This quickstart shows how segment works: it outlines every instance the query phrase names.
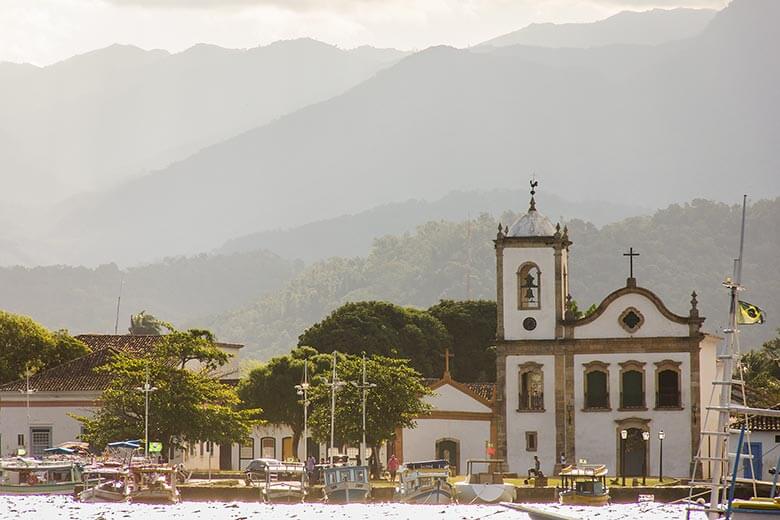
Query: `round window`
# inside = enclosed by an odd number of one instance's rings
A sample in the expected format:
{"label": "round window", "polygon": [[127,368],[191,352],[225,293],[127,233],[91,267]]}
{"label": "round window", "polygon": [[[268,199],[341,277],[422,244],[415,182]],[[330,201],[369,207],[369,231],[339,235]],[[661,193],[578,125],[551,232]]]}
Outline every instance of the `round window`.
{"label": "round window", "polygon": [[532,317],[526,317],[523,322],[523,326],[526,330],[531,331],[535,329],[537,325],[537,324],[536,320]]}

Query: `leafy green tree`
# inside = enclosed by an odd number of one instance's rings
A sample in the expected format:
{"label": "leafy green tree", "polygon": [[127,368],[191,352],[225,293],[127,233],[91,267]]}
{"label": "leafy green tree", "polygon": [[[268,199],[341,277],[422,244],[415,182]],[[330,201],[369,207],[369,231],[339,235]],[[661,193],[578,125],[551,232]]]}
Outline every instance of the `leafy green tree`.
{"label": "leafy green tree", "polygon": [[[373,454],[371,462],[374,474],[378,474],[378,460],[376,456],[382,443],[389,441],[394,435],[397,428],[415,428],[415,418],[430,412],[430,407],[421,399],[432,392],[424,383],[418,372],[412,368],[407,360],[380,356],[372,356],[366,359],[367,381],[377,386],[367,391],[366,408],[366,441]],[[362,382],[362,357],[337,354],[337,378],[348,383],[340,387],[336,399],[335,430],[339,439],[348,443],[360,443],[362,436],[362,391],[350,382]],[[330,436],[331,392],[321,376],[311,391],[312,411],[310,423],[314,437],[323,442],[329,442]]]}
{"label": "leafy green tree", "polygon": [[216,346],[209,331],[172,332],[150,350],[141,354],[119,353],[107,364],[96,370],[113,375],[111,385],[101,395],[102,407],[91,417],[74,416],[83,423],[86,431],[83,438],[94,446],[102,446],[111,441],[132,438],[144,438],[144,393],[133,390],[142,386],[148,373],[150,383],[158,389],[150,394],[150,411],[149,430],[150,440],[162,441],[166,449],[180,447],[185,443],[208,441],[224,444],[242,441],[249,437],[253,426],[260,423],[258,409],[239,409],[239,398],[234,388],[221,383],[213,377],[212,371],[226,363],[229,357]]}
{"label": "leafy green tree", "polygon": [[442,323],[425,311],[403,307],[386,302],[366,301],[345,304],[337,309],[326,318],[308,329],[299,337],[299,345],[308,345],[326,354],[335,350],[343,353],[356,354],[363,352],[372,355],[407,358],[412,366],[426,377],[438,377],[442,374],[444,349],[450,345],[450,337]]}
{"label": "leafy green tree", "polygon": [[303,406],[302,397],[297,394],[295,387],[303,381],[304,365],[307,359],[310,385],[318,380],[318,375],[327,374],[330,366],[330,355],[321,354],[311,347],[297,347],[288,355],[273,358],[266,363],[252,370],[238,388],[243,407],[263,409],[263,419],[274,424],[284,424],[290,427],[293,433],[293,449],[296,453],[304,428]]}
{"label": "leafy green tree", "polygon": [[0,384],[15,380],[23,376],[25,370],[29,369],[34,371],[50,368],[89,353],[88,347],[78,340],[72,337],[64,330],[57,331],[52,333],[28,317],[0,311]]}
{"label": "leafy green tree", "polygon": [[154,316],[146,313],[144,309],[140,313],[131,315],[131,321],[130,328],[128,329],[131,335],[161,335],[165,324],[161,322]]}
{"label": "leafy green tree", "polygon": [[760,349],[746,352],[740,359],[740,366],[748,391],[748,406],[771,407],[780,404],[780,330],[778,330],[778,336],[764,343]]}
{"label": "leafy green tree", "polygon": [[455,301],[442,299],[439,303],[429,308],[428,312],[442,323],[450,336],[454,357],[450,363],[452,376],[458,381],[477,382],[495,381],[496,367],[495,343],[496,323],[496,305],[494,301],[480,300]]}

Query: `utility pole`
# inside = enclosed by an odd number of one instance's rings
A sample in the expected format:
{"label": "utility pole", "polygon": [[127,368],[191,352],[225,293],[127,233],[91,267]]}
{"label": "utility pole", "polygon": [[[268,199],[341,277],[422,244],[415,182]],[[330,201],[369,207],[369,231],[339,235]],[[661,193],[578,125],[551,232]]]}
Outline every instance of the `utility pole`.
{"label": "utility pole", "polygon": [[362,383],[360,384],[353,382],[353,385],[362,390],[362,440],[360,448],[360,458],[362,464],[366,464],[366,454],[367,450],[366,443],[366,405],[367,391],[369,388],[373,388],[377,386],[375,383],[368,383],[366,375],[366,357],[364,352],[362,358]]}
{"label": "utility pole", "polygon": [[300,384],[295,386],[298,395],[303,397],[304,415],[304,461],[308,461],[308,408],[309,404],[308,395],[308,390],[310,387],[308,380],[308,358],[304,362],[304,375],[303,382]]}
{"label": "utility pole", "polygon": [[149,379],[149,370],[147,366],[144,387],[137,387],[136,390],[145,393],[145,415],[144,438],[144,454],[148,459],[149,453],[149,442],[148,438],[149,434],[149,394],[157,390],[157,387],[151,387]]}

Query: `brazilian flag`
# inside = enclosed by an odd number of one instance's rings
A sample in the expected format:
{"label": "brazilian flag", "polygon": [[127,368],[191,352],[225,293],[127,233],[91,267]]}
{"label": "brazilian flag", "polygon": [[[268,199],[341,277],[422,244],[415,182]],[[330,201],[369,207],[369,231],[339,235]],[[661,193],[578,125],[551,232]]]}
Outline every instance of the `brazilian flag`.
{"label": "brazilian flag", "polygon": [[740,324],[763,324],[765,320],[764,317],[764,311],[757,306],[744,301],[739,301],[737,321]]}

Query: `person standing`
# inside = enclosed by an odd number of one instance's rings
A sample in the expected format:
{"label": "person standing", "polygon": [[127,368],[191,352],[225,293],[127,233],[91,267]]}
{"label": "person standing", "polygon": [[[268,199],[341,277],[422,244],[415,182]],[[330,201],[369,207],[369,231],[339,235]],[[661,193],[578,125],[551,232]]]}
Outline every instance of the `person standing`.
{"label": "person standing", "polygon": [[390,474],[391,482],[395,481],[396,474],[400,464],[395,454],[394,453],[388,461],[387,467]]}
{"label": "person standing", "polygon": [[314,483],[316,479],[316,473],[315,475],[316,467],[316,459],[310,455],[306,462],[306,470],[308,478],[310,483]]}

